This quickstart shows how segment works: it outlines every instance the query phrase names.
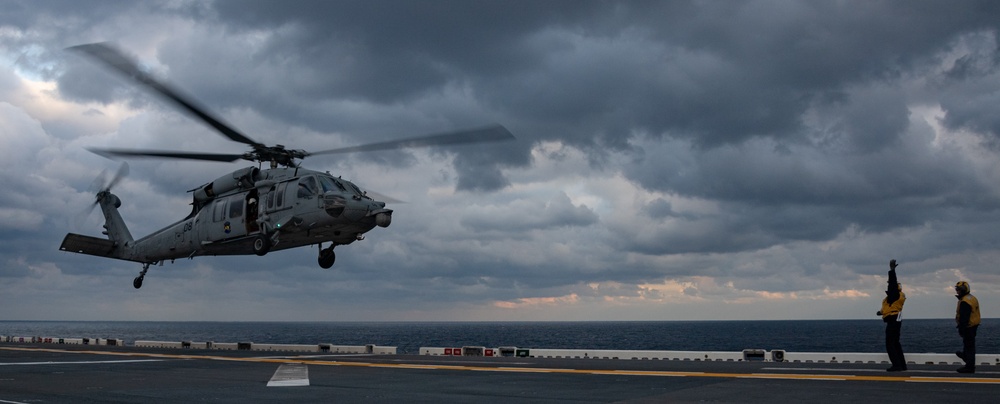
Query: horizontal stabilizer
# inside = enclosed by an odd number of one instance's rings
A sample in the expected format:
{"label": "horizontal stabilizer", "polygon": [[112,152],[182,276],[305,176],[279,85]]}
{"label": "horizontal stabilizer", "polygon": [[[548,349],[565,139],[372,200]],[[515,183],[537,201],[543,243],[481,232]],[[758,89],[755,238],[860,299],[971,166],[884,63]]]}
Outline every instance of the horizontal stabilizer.
{"label": "horizontal stabilizer", "polygon": [[112,253],[115,249],[116,243],[108,239],[99,238],[71,233],[68,233],[64,239],[60,247],[60,251],[65,251],[85,254],[103,257],[117,258]]}

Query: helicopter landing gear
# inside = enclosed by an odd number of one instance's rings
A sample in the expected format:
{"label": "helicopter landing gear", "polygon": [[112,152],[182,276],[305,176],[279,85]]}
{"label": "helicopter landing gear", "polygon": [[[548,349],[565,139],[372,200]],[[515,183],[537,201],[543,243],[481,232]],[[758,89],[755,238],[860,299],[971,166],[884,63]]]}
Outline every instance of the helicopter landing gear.
{"label": "helicopter landing gear", "polygon": [[329,247],[324,249],[320,243],[320,250],[318,258],[318,263],[320,267],[324,269],[328,269],[333,266],[336,259],[336,256],[334,252],[334,248],[336,244],[334,244]]}
{"label": "helicopter landing gear", "polygon": [[272,246],[271,238],[266,235],[262,233],[255,237],[252,247],[255,254],[259,256],[263,256],[267,254]]}
{"label": "helicopter landing gear", "polygon": [[135,289],[140,289],[142,285],[144,278],[145,274],[146,274],[151,263],[143,263],[143,268],[140,272],[139,276],[135,277],[133,281],[133,285]]}

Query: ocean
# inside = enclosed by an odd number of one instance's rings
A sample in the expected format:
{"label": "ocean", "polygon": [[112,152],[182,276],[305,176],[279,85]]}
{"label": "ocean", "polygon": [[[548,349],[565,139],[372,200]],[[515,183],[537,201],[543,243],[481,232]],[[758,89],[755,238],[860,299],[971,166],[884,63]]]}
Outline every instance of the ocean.
{"label": "ocean", "polygon": [[[524,348],[638,350],[719,351],[741,351],[745,349],[782,349],[789,352],[884,352],[884,324],[879,320],[782,320],[778,321],[617,321],[595,322],[218,322],[48,321],[0,321],[0,335],[70,338],[114,338],[123,340],[130,346],[135,340],[217,342],[248,342],[282,344],[316,344],[396,346],[399,354],[418,354],[420,347],[513,346]],[[955,328],[953,319],[908,319],[903,322],[901,342],[905,352],[922,353],[949,353],[961,349],[961,340]],[[984,354],[1000,354],[1000,319],[984,319],[978,331],[977,352]]]}

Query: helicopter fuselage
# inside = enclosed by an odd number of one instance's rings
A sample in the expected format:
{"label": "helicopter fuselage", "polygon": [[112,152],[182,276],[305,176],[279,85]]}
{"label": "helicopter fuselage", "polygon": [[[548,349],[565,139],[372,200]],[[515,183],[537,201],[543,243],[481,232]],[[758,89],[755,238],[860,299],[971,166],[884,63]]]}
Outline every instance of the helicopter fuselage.
{"label": "helicopter fuselage", "polygon": [[251,161],[260,164],[271,163],[268,171],[252,166],[235,171],[193,190],[193,210],[186,218],[138,240],[134,240],[118,211],[122,201],[110,192],[111,188],[123,175],[123,170],[98,193],[96,200],[105,217],[105,238],[68,233],[59,248],[64,251],[139,262],[144,266],[132,285],[139,289],[150,265],[180,258],[210,255],[266,255],[269,251],[319,244],[318,264],[323,268],[330,268],[335,262],[334,247],[363,239],[365,233],[377,226],[386,227],[391,223],[392,210],[385,208],[385,203],[373,200],[352,183],[329,174],[300,168],[297,162],[309,156],[513,140],[511,132],[501,125],[496,125],[317,151],[308,151],[261,143],[225,123],[193,99],[150,74],[133,59],[110,44],[96,43],[71,47],[162,98],[230,140],[248,146],[249,150],[243,153],[193,152],[166,150],[88,149],[109,158],[164,158],[220,162]]}
{"label": "helicopter fuselage", "polygon": [[114,245],[97,254],[70,246],[64,250],[146,263],[208,255],[263,255],[271,251],[330,242],[332,246],[349,244],[362,239],[364,234],[377,226],[386,227],[391,223],[392,210],[385,208],[385,203],[373,200],[351,182],[325,173],[299,168],[274,168],[266,170],[249,167],[234,172],[193,190],[194,198],[192,213],[188,217],[138,240],[133,241],[116,210],[121,200],[109,193],[98,199],[107,220],[108,238]]}

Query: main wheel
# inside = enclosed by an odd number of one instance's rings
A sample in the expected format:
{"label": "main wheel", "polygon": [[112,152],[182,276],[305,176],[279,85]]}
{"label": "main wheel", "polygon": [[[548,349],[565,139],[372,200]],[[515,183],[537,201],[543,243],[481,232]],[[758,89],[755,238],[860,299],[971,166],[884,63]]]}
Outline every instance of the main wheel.
{"label": "main wheel", "polygon": [[137,289],[141,288],[143,281],[143,277],[141,276],[137,276],[139,277],[134,278],[133,283],[134,288]]}
{"label": "main wheel", "polygon": [[268,253],[271,247],[271,242],[270,238],[263,234],[259,234],[254,240],[253,243],[253,252],[259,256],[263,256]]}
{"label": "main wheel", "polygon": [[318,259],[318,263],[320,267],[324,269],[328,269],[334,265],[336,257],[335,253],[332,247],[330,248],[321,250]]}

